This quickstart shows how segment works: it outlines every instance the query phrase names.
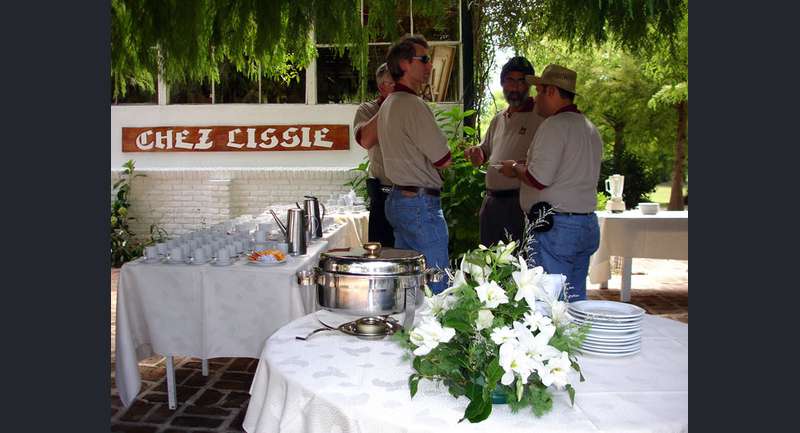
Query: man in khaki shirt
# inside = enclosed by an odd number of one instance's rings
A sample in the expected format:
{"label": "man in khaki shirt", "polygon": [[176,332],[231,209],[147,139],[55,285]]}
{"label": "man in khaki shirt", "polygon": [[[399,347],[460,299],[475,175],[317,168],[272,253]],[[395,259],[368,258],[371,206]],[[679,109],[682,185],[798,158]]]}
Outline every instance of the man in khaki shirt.
{"label": "man in khaki shirt", "polygon": [[509,174],[516,174],[521,180],[520,205],[527,213],[534,204],[545,202],[553,206],[555,211],[551,228],[547,231],[536,233],[534,242],[529,245],[529,257],[548,273],[565,275],[569,288],[567,298],[570,302],[586,299],[586,281],[590,257],[599,247],[599,225],[595,214],[597,187],[602,157],[603,143],[596,127],[579,111],[573,102],[575,95],[576,72],[558,65],[547,65],[541,77],[525,76],[529,83],[537,86],[536,109],[545,119],[540,125],[528,153],[527,164],[509,160],[503,161],[503,171]]}
{"label": "man in khaki shirt", "polygon": [[479,214],[481,244],[488,246],[501,241],[508,242],[508,236],[517,241],[521,240],[524,224],[524,214],[519,204],[520,180],[515,176],[506,176],[499,169],[503,160],[525,161],[527,153],[537,129],[543,119],[534,109],[534,100],[529,95],[530,86],[525,79],[525,75],[534,75],[534,68],[526,58],[520,56],[511,58],[502,68],[500,76],[504,97],[510,106],[493,118],[480,146],[476,146],[466,149],[465,155],[476,167],[488,162],[485,180],[487,190]]}
{"label": "man in khaki shirt", "polygon": [[[385,208],[387,219],[394,228],[395,248],[416,250],[424,255],[428,267],[446,268],[448,264],[448,228],[441,208],[440,193],[443,182],[438,170],[449,166],[451,162],[450,150],[446,138],[438,126],[431,110],[418,94],[423,84],[428,81],[432,67],[431,59],[428,54],[428,42],[421,36],[408,35],[392,45],[387,56],[388,69],[396,83],[394,89],[381,106],[378,113],[378,140],[381,144],[385,173],[394,186],[387,199]],[[429,284],[432,291],[438,294],[447,287],[446,277],[442,282]]]}
{"label": "man in khaki shirt", "polygon": [[392,183],[385,174],[382,155],[378,140],[377,129],[377,114],[381,105],[394,88],[394,82],[389,72],[387,64],[383,63],[376,71],[376,81],[380,96],[375,100],[362,103],[357,110],[353,123],[356,142],[368,151],[369,167],[369,177],[366,182],[370,203],[370,209],[368,229],[368,238],[370,242],[379,242],[385,247],[394,247],[394,240],[393,229],[386,218],[384,207],[386,199],[391,189]]}

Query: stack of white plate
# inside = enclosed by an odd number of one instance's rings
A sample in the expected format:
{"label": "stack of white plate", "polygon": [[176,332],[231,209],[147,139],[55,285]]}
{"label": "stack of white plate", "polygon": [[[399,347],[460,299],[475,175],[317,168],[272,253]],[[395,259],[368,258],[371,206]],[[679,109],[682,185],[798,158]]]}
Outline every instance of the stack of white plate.
{"label": "stack of white plate", "polygon": [[611,357],[618,357],[634,355],[641,350],[641,323],[644,317],[645,310],[635,305],[619,302],[599,300],[587,300],[568,303],[568,310],[574,322],[580,325],[588,323],[591,327],[581,349],[583,353]]}

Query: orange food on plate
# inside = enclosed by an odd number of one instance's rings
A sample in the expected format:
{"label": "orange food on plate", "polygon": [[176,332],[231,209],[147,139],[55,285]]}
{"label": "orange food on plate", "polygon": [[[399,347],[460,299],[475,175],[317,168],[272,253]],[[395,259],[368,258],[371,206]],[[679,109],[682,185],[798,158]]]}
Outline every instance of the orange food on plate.
{"label": "orange food on plate", "polygon": [[279,250],[271,249],[265,249],[267,250],[254,251],[249,257],[250,260],[257,261],[259,260],[261,256],[270,255],[274,257],[278,261],[283,261],[286,257],[284,253]]}

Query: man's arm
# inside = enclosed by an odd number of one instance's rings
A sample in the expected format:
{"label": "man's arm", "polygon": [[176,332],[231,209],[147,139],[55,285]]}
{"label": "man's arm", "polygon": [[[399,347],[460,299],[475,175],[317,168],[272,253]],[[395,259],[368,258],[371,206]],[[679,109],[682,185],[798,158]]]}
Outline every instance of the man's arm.
{"label": "man's arm", "polygon": [[363,148],[368,150],[373,146],[378,144],[378,130],[377,126],[378,122],[378,114],[376,114],[368,121],[360,125],[356,131],[356,142]]}
{"label": "man's arm", "polygon": [[541,190],[547,187],[544,185],[535,178],[528,170],[527,163],[524,161],[504,160],[500,169],[501,174],[510,177],[514,177],[518,178],[527,185]]}

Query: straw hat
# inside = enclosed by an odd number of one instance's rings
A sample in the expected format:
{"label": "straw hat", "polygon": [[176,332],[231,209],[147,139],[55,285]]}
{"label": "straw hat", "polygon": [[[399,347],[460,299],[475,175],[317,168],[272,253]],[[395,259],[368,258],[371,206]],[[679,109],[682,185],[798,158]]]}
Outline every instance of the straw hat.
{"label": "straw hat", "polygon": [[551,85],[577,95],[576,86],[577,73],[574,71],[559,65],[553,64],[549,64],[542,72],[541,77],[537,77],[533,75],[526,75],[526,81],[532,85]]}

